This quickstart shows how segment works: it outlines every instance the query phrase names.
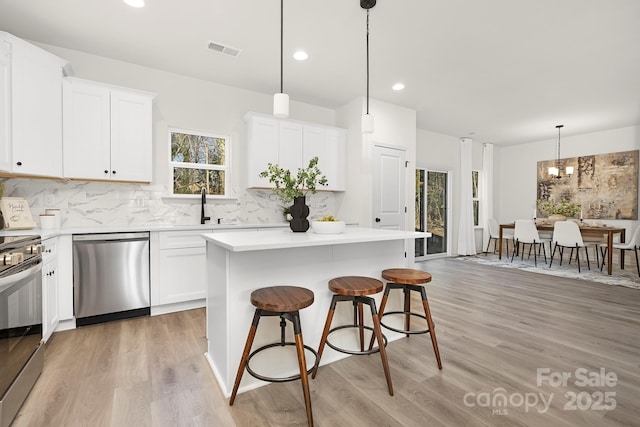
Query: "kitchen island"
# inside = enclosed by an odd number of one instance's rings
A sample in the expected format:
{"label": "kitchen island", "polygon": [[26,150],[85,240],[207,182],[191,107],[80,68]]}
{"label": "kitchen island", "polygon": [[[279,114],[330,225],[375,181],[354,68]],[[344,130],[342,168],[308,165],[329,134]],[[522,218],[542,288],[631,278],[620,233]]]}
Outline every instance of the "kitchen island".
{"label": "kitchen island", "polygon": [[[328,281],[337,276],[358,275],[380,278],[381,271],[387,268],[411,267],[405,255],[405,240],[428,237],[430,233],[348,227],[343,234],[294,233],[289,230],[281,230],[213,233],[203,235],[207,243],[207,334],[208,346],[207,359],[225,395],[230,396],[236,373],[255,308],[250,304],[250,294],[254,289],[278,285],[302,286],[311,290],[316,294],[314,304],[300,311],[304,343],[317,350],[332,295],[328,288]],[[252,362],[252,368],[259,373],[269,376],[286,376],[294,374],[298,370],[295,352],[289,347],[276,347],[260,354]],[[280,340],[279,317],[261,319],[252,349]],[[352,323],[352,308],[347,304],[338,304],[332,325]],[[249,375],[244,375],[239,392],[266,384]],[[322,357],[322,365],[348,356],[327,348]],[[389,310],[401,308],[401,295],[391,294],[388,304]],[[333,342],[347,345],[350,338],[347,334],[340,334]],[[389,341],[404,336],[383,329]],[[293,340],[292,327],[287,325],[287,341]],[[312,353],[307,353],[308,365],[313,365]],[[378,305],[382,294],[375,295]]]}

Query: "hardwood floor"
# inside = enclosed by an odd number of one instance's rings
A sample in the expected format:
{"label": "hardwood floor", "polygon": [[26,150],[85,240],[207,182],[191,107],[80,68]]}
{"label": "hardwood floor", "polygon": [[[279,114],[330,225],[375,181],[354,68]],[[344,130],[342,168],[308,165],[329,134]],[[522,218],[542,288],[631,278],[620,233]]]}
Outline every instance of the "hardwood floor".
{"label": "hardwood floor", "polygon": [[[421,264],[434,277],[427,289],[444,369],[439,372],[428,335],[416,335],[390,343],[387,349],[395,395],[389,397],[378,355],[352,357],[321,367],[315,380],[310,381],[315,426],[639,426],[640,420],[640,291],[577,280],[460,262],[453,259],[438,259]],[[56,333],[47,345],[45,369],[13,426],[274,426],[307,424],[300,382],[273,384],[240,394],[232,408],[223,397],[204,358],[205,344],[204,310],[193,310],[174,314],[128,320]],[[601,370],[608,374],[609,385],[582,385],[583,373],[604,381]],[[566,385],[558,385],[549,380],[565,372]],[[537,369],[549,369],[538,386]],[[613,410],[596,410],[601,406],[613,406]],[[501,396],[506,398],[506,405],[499,407]],[[541,398],[551,402],[547,410]]]}

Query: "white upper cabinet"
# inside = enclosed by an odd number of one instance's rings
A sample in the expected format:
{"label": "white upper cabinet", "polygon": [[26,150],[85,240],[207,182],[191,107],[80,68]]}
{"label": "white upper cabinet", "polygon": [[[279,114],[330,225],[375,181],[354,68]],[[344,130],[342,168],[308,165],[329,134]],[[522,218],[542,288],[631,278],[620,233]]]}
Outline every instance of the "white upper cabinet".
{"label": "white upper cabinet", "polygon": [[328,160],[325,162],[319,161],[318,165],[328,178],[327,190],[336,191],[346,191],[346,130],[339,128],[326,128],[324,133],[323,150],[323,154]]}
{"label": "white upper cabinet", "polygon": [[40,48],[4,32],[0,32],[0,171],[26,175],[62,177],[62,80],[65,61]]}
{"label": "white upper cabinet", "polygon": [[298,168],[302,167],[303,136],[303,126],[298,123],[282,120],[278,120],[279,126],[278,165],[285,169],[289,169],[294,174],[296,173]]}
{"label": "white upper cabinet", "polygon": [[152,180],[152,101],[155,94],[74,78],[65,78],[64,83],[64,119],[63,123],[64,147],[64,178],[149,182]]}
{"label": "white upper cabinet", "polygon": [[258,177],[261,172],[267,169],[268,163],[277,164],[295,174],[298,168],[306,168],[313,157],[319,157],[318,167],[327,178],[328,185],[319,189],[334,191],[345,191],[345,182],[346,130],[339,128],[284,119],[252,113],[246,115],[247,127],[247,188],[271,188],[272,184],[266,179]]}
{"label": "white upper cabinet", "polygon": [[278,140],[279,134],[279,125],[278,120],[271,118],[251,115],[247,117],[247,187],[270,187],[271,185],[267,178],[262,178],[258,175],[267,168],[268,163],[278,164],[279,146]]}

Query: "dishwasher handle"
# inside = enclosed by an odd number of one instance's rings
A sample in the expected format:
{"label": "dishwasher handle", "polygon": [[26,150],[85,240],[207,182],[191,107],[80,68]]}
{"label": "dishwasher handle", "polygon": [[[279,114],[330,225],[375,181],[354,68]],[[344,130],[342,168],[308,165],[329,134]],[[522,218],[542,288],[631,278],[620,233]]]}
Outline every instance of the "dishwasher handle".
{"label": "dishwasher handle", "polygon": [[149,240],[149,232],[126,232],[122,233],[113,233],[91,234],[74,234],[72,238],[73,242],[88,242],[121,241]]}

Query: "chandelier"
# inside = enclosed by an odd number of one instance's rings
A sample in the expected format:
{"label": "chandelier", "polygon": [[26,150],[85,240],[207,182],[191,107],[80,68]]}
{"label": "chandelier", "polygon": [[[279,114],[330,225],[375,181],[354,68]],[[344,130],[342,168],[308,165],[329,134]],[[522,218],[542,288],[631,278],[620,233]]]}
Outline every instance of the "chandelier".
{"label": "chandelier", "polygon": [[[563,177],[560,173],[561,168],[560,155],[561,137],[560,132],[564,125],[555,125],[558,130],[557,155],[555,166],[553,166],[548,168],[548,173],[554,177],[554,178],[559,179]],[[566,166],[565,171],[566,176],[571,176],[575,169],[571,166]]]}

